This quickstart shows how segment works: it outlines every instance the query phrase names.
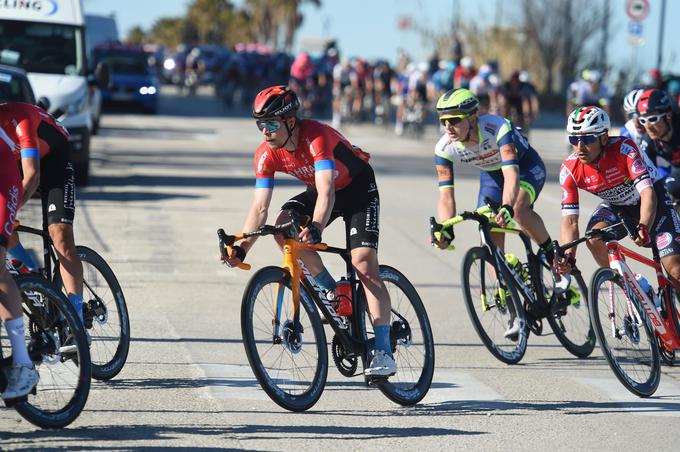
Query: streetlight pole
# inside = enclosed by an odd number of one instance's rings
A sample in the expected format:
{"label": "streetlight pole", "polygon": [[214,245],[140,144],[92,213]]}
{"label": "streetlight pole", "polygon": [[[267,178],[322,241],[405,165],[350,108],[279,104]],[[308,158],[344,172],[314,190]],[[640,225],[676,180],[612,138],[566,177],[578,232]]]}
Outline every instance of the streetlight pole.
{"label": "streetlight pole", "polygon": [[664,35],[665,15],[666,5],[666,0],[662,0],[661,7],[659,32],[657,54],[657,58],[656,69],[661,70],[662,58],[663,43]]}

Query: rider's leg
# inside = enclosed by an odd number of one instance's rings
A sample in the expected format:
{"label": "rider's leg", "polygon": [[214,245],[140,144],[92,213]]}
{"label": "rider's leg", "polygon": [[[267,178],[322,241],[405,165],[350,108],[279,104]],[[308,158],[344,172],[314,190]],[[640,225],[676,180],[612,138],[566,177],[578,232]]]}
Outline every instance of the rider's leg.
{"label": "rider's leg", "polygon": [[531,207],[531,196],[524,189],[520,188],[518,196],[513,209],[515,214],[514,218],[537,244],[542,244],[551,238],[542,219]]}
{"label": "rider's leg", "polygon": [[[601,267],[609,267],[608,255],[606,246],[605,242],[598,238],[594,238],[587,241],[587,245],[593,257],[597,263]],[[603,222],[597,222],[587,229],[600,229],[605,227],[610,226],[610,224]]]}
{"label": "rider's leg", "polygon": [[57,223],[48,225],[48,230],[58,256],[62,281],[67,292],[69,298],[82,320],[83,286],[83,269],[81,260],[77,253],[73,231],[73,227],[71,224]]}
{"label": "rider's leg", "polygon": [[680,294],[680,255],[673,255],[661,259],[661,263],[666,271],[668,276],[668,278],[671,282],[676,292],[676,293]]}

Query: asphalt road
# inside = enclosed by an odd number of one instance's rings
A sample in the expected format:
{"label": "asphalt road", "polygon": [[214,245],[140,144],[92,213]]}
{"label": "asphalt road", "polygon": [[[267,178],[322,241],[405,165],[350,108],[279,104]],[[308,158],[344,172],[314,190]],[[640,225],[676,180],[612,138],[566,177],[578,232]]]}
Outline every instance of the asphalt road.
{"label": "asphalt road", "polygon": [[[597,348],[589,359],[578,359],[569,354],[552,334],[530,337],[528,351],[519,365],[509,366],[494,359],[478,340],[464,307],[460,285],[461,260],[465,250],[479,243],[473,225],[458,227],[455,252],[442,252],[429,246],[427,219],[435,212],[437,193],[431,153],[439,134],[433,127],[422,140],[397,138],[390,130],[366,126],[345,128],[348,139],[371,153],[381,196],[381,261],[399,268],[415,285],[428,310],[436,345],[436,369],[431,390],[420,404],[406,409],[390,402],[378,390],[364,386],[362,378],[345,379],[332,367],[323,396],[309,412],[289,413],[271,401],[259,387],[249,367],[241,341],[240,306],[242,291],[252,272],[224,268],[217,260],[216,228],[239,232],[253,191],[252,155],[261,137],[250,119],[234,117],[207,95],[187,98],[165,89],[159,116],[119,113],[104,115],[100,135],[93,139],[92,185],[78,190],[76,240],[99,251],[113,267],[125,292],[131,317],[132,343],[125,369],[110,383],[94,382],[86,408],[76,422],[62,431],[40,431],[8,409],[0,409],[0,449],[128,450],[132,449],[373,450],[623,450],[633,446],[656,450],[677,450],[673,440],[680,417],[680,370],[664,365],[661,384],[655,396],[643,400],[627,392],[617,381]],[[550,175],[536,207],[554,236],[558,235],[560,214],[557,169],[567,146],[562,130],[534,130],[530,140],[545,159]],[[457,198],[460,209],[474,209],[479,184],[474,168],[457,172]],[[273,240],[262,239],[247,257],[255,269],[281,261]],[[272,205],[277,206],[304,188],[287,177],[279,177]],[[595,266],[583,248],[579,261],[588,282]],[[342,228],[334,223],[323,238],[341,246]],[[597,200],[584,194],[582,211],[591,212]],[[36,219],[34,206],[23,211],[25,218]],[[340,274],[341,266],[329,260],[330,271]]]}

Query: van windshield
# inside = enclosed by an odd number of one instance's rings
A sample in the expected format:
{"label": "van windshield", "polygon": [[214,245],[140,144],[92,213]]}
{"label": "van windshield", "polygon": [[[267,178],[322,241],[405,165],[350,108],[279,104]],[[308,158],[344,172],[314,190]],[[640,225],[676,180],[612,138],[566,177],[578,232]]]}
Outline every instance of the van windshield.
{"label": "van windshield", "polygon": [[69,25],[2,20],[0,24],[0,63],[18,66],[29,72],[74,75],[84,75],[83,40],[81,28]]}

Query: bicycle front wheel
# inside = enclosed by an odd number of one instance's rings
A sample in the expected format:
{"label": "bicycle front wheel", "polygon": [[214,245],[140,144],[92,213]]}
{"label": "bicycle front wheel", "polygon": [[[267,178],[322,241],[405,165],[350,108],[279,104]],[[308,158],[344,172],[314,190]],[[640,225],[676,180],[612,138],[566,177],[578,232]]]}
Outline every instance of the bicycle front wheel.
{"label": "bicycle front wheel", "polygon": [[[435,363],[434,343],[429,320],[422,301],[413,285],[401,272],[387,265],[380,265],[380,276],[389,294],[391,303],[391,340],[393,356],[397,365],[397,373],[388,379],[378,383],[379,388],[385,396],[394,402],[405,406],[417,404],[428,392],[432,381]],[[369,345],[374,342],[374,334],[372,325],[367,314],[363,316],[364,322],[362,326],[365,339]],[[359,303],[359,312],[365,311],[365,293],[361,290],[362,303]]]}
{"label": "bicycle front wheel", "polygon": [[[26,322],[26,335],[29,342],[29,353],[41,377],[34,394],[30,394],[25,402],[18,403],[14,407],[25,419],[37,426],[44,428],[61,428],[73,422],[81,412],[85,405],[89,394],[91,375],[90,357],[86,336],[81,323],[70,302],[45,279],[32,275],[23,275],[15,278],[22,299]],[[9,355],[9,341],[3,336],[2,345],[2,355]]]}
{"label": "bicycle front wheel", "polygon": [[[587,301],[588,291],[587,287],[580,272],[574,272],[571,276],[571,283],[569,288],[561,293],[554,293],[553,289],[546,293],[546,299],[551,300],[550,307],[550,315],[548,315],[548,322],[560,343],[573,355],[580,358],[588,357],[594,349],[596,341],[590,318]],[[543,281],[552,281],[552,275],[549,279]]]}
{"label": "bicycle front wheel", "polygon": [[319,400],[325,385],[328,369],[328,359],[325,333],[310,295],[301,283],[300,298],[299,321],[296,326],[293,311],[293,301],[290,274],[278,267],[270,266],[259,270],[250,280],[244,293],[241,310],[241,325],[243,342],[249,363],[260,385],[274,402],[286,409],[293,411],[303,411],[313,406]]}
{"label": "bicycle front wheel", "polygon": [[[521,360],[526,350],[528,339],[528,331],[525,320],[524,311],[517,292],[513,285],[505,286],[499,277],[492,259],[487,249],[482,247],[473,247],[465,254],[461,274],[465,302],[468,313],[475,329],[483,343],[492,355],[501,361],[508,364],[515,364]],[[520,325],[520,331],[516,341],[505,337],[505,332],[514,321],[518,321]],[[507,274],[502,279],[510,281],[511,276]]]}
{"label": "bicycle front wheel", "polygon": [[637,298],[632,299],[632,310],[637,312],[642,321],[638,322],[634,313],[629,309],[627,296],[619,275],[610,268],[600,268],[593,276],[591,284],[590,311],[593,326],[603,353],[615,375],[628,390],[641,397],[651,396],[657,389],[660,379],[660,357],[654,333],[648,319]]}

